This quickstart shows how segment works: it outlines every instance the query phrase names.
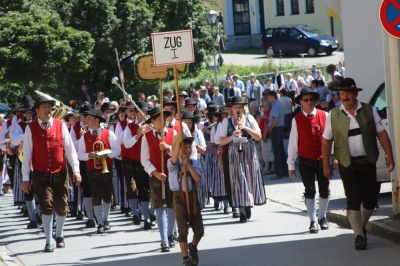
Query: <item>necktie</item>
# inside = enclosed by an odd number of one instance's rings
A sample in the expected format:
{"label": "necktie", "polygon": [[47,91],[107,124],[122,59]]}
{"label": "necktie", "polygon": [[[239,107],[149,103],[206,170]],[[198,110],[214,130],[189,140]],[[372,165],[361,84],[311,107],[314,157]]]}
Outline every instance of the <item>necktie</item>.
{"label": "necktie", "polygon": [[93,133],[92,133],[94,137],[97,137],[98,135],[98,130],[93,130]]}
{"label": "necktie", "polygon": [[307,117],[311,118],[315,115],[312,114],[307,114]]}
{"label": "necktie", "polygon": [[48,122],[42,122],[41,125],[42,128],[46,130],[50,128],[50,123]]}

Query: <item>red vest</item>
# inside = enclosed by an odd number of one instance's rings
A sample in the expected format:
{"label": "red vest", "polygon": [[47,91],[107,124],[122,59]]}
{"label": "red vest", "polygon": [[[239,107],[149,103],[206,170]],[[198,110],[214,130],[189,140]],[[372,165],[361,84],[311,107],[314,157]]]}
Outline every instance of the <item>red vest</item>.
{"label": "red vest", "polygon": [[[160,140],[154,136],[153,130],[149,130],[151,131],[145,133],[147,141],[149,148],[150,157],[150,161],[157,170],[159,172],[161,172],[161,153],[159,143],[160,145],[161,140]],[[172,146],[173,142],[174,133],[172,128],[167,128],[166,134],[164,137],[164,142],[167,144]],[[170,157],[167,152],[168,151],[164,151],[164,172],[168,177],[168,172],[167,161]]]}
{"label": "red vest", "polygon": [[[125,148],[124,144],[121,144],[121,157],[128,158],[132,157],[131,156],[131,152],[132,153],[131,149],[129,149]],[[118,122],[121,124],[122,131],[124,131],[127,125],[128,125],[127,120],[126,120]],[[135,124],[134,122],[130,124]],[[125,133],[121,133],[123,134]]]}
{"label": "red vest", "polygon": [[[104,150],[108,149],[112,149],[111,148],[109,140],[109,130],[107,129],[103,128],[100,135],[96,137],[95,137],[90,133],[84,134],[84,138],[85,142],[86,152],[89,153],[93,151],[101,151],[99,143],[95,145],[95,146],[93,150],[93,143],[96,141],[102,141],[104,145]],[[102,160],[96,160],[97,164],[96,163],[97,168],[95,166],[95,160],[91,159],[89,159],[86,163],[87,168],[91,169],[101,169],[102,165]],[[111,157],[106,159],[107,164],[107,168],[112,166],[112,161]]]}
{"label": "red vest", "polygon": [[[143,135],[140,136],[140,137],[134,145],[129,149],[128,148],[129,154],[129,158],[132,160],[140,162],[141,160],[141,149],[142,137]],[[135,122],[128,124],[128,128],[130,129],[132,137],[135,138],[135,137],[139,128],[139,124],[138,126]],[[122,145],[125,149],[124,145]]]}
{"label": "red vest", "polygon": [[75,136],[76,134],[76,139],[79,140],[81,136],[80,132],[81,128],[80,122],[78,122],[78,124],[77,122],[73,128],[74,128]]}
{"label": "red vest", "polygon": [[39,124],[38,119],[29,124],[30,129],[32,133],[33,152],[32,155],[32,166],[34,170],[45,173],[57,173],[66,168],[66,163],[64,153],[64,147],[62,131],[63,121],[53,118],[53,123],[51,128],[47,130],[43,129]]}
{"label": "red vest", "polygon": [[298,133],[298,155],[307,159],[313,160],[317,160],[322,158],[322,135],[324,131],[326,122],[326,112],[321,110],[316,109],[317,111],[316,115],[311,118],[306,117],[302,112],[298,114],[294,117],[296,121]]}
{"label": "red vest", "polygon": [[180,133],[180,122],[177,120],[175,120],[175,124],[173,128],[174,128],[177,133]]}

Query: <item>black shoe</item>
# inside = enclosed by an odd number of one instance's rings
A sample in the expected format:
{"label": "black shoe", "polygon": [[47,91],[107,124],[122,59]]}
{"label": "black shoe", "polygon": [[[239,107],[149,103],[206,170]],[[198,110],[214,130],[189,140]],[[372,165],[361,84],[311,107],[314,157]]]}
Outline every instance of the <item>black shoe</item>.
{"label": "black shoe", "polygon": [[156,224],[156,216],[154,215],[149,215],[152,227],[153,226],[157,225]]}
{"label": "black shoe", "polygon": [[183,262],[182,266],[192,266],[191,261],[190,263],[189,259],[184,259]]}
{"label": "black shoe", "polygon": [[239,218],[240,217],[240,213],[239,213],[237,208],[232,208],[232,213],[233,211],[232,217],[235,218]]}
{"label": "black shoe", "polygon": [[318,224],[320,225],[321,230],[325,230],[329,229],[329,225],[327,220],[324,216],[323,218],[318,220]]}
{"label": "black shoe", "polygon": [[86,223],[86,228],[95,228],[96,226],[95,222],[93,221],[95,220],[88,220]]}
{"label": "black shoe", "polygon": [[70,211],[70,217],[77,217],[77,211]]}
{"label": "black shoe", "polygon": [[136,225],[140,225],[141,221],[140,223],[140,218],[136,215],[134,215],[133,218],[133,224]]}
{"label": "black shoe", "polygon": [[198,252],[197,247],[193,246],[193,245],[191,242],[189,245],[189,259],[190,261],[193,266],[197,266],[199,261],[198,256]]}
{"label": "black shoe", "polygon": [[109,223],[109,221],[104,221],[104,230],[106,230],[106,231],[111,229],[111,227]]}
{"label": "black shoe", "polygon": [[249,207],[245,207],[246,218],[249,219],[251,218],[251,208]]}
{"label": "black shoe", "polygon": [[166,242],[162,242],[161,245],[161,252],[170,252],[170,248],[168,243]]}
{"label": "black shoe", "polygon": [[113,210],[117,209],[116,208],[116,205],[112,205],[110,209]]}
{"label": "black shoe", "polygon": [[355,240],[355,249],[358,250],[364,250],[366,249],[366,245],[367,245],[365,240],[361,235],[357,235],[356,239]]}
{"label": "black shoe", "polygon": [[44,252],[53,252],[54,251],[54,247],[52,243],[49,243],[45,245]]}
{"label": "black shoe", "polygon": [[145,230],[149,230],[152,229],[152,226],[150,222],[145,221],[144,224],[144,228]]}
{"label": "black shoe", "polygon": [[125,217],[132,217],[132,215],[129,211],[125,213]]}
{"label": "black shoe", "polygon": [[78,213],[76,217],[76,220],[83,220],[83,215],[82,211],[78,211]]}
{"label": "black shoe", "polygon": [[367,232],[365,228],[366,227],[363,228],[365,243],[367,247],[368,242],[367,244]]}
{"label": "black shoe", "polygon": [[224,208],[224,214],[229,214],[230,213],[228,209],[229,208]]}
{"label": "black shoe", "polygon": [[168,243],[170,248],[174,248],[176,245],[175,240],[173,235],[172,235],[168,237]]}
{"label": "black shoe", "polygon": [[64,238],[62,237],[57,237],[55,238],[56,242],[56,247],[59,248],[64,248],[65,246]]}
{"label": "black shoe", "polygon": [[247,220],[246,215],[240,213],[240,223],[247,223]]}
{"label": "black shoe", "polygon": [[310,225],[309,229],[310,233],[318,233],[318,228],[315,222],[313,220],[310,224]]}
{"label": "black shoe", "polygon": [[22,205],[21,208],[20,212],[23,213],[28,210],[26,205]]}
{"label": "black shoe", "polygon": [[36,221],[30,221],[28,225],[27,224],[27,229],[31,229],[38,228],[38,225]]}
{"label": "black shoe", "polygon": [[103,225],[98,225],[97,232],[97,234],[101,234],[105,233],[105,230]]}

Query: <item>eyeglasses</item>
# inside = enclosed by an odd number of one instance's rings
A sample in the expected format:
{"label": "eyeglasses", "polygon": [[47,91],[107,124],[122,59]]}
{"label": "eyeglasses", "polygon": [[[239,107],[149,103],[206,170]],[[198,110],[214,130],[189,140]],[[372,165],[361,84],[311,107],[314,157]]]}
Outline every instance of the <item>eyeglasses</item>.
{"label": "eyeglasses", "polygon": [[310,101],[312,102],[317,101],[313,98],[308,98],[304,99],[300,99],[303,101],[307,103]]}

